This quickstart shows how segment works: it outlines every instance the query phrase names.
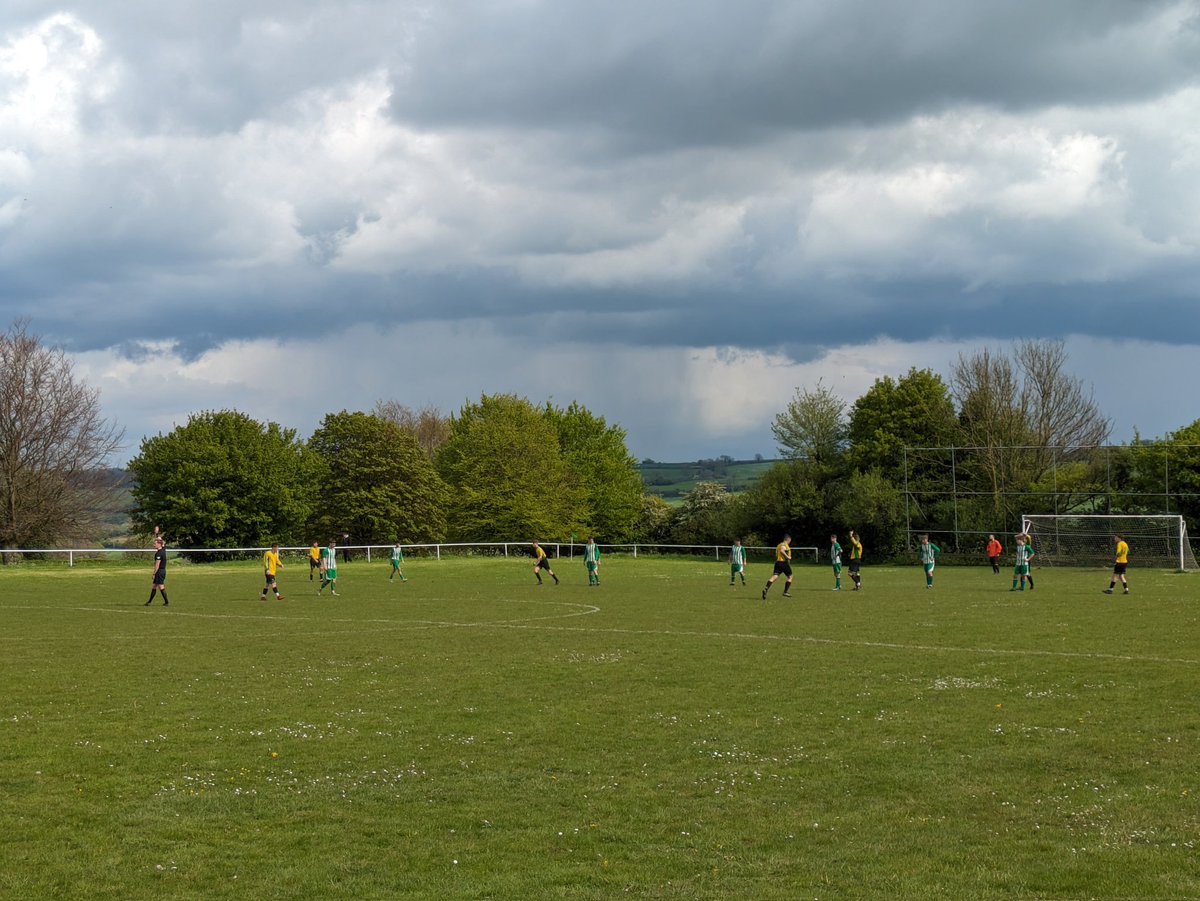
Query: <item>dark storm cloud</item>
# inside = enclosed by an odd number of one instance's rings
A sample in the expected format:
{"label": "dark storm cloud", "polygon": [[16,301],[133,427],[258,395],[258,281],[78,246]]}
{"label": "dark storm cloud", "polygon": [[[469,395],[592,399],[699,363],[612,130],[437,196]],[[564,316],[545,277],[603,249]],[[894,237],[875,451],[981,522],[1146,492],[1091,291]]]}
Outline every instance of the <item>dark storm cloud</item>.
{"label": "dark storm cloud", "polygon": [[334,278],[315,269],[307,279],[287,273],[176,286],[168,301],[143,307],[138,318],[103,314],[121,308],[124,290],[120,284],[99,289],[76,302],[53,301],[31,309],[44,336],[75,351],[119,346],[130,338],[147,341],[170,339],[183,359],[192,359],[230,339],[300,340],[368,321],[419,335],[426,324],[485,320],[492,335],[538,344],[583,338],[597,346],[684,348],[720,345],[769,350],[800,363],[816,359],[829,347],[884,338],[916,342],[935,340],[1000,345],[1029,336],[1056,338],[1083,333],[1184,344],[1200,344],[1200,316],[1190,293],[1148,294],[1145,284],[1129,282],[1079,286],[1026,285],[973,289],[949,280],[895,280],[871,286],[814,280],[785,290],[756,286],[736,290],[698,289],[685,292],[639,289],[562,291],[534,287],[496,273],[414,276],[401,281],[378,277]]}
{"label": "dark storm cloud", "polygon": [[[489,321],[497,333],[552,339],[581,332],[612,345],[771,348],[803,361],[831,345],[886,336],[908,341],[1112,332],[1183,342],[1200,340],[1189,302],[1195,280],[1194,185],[1193,151],[1126,124],[1115,106],[1169,95],[1197,82],[1196,3],[1108,0],[745,2],[709,0],[417,3],[129,3],[117,1],[77,10],[78,29],[93,29],[103,46],[90,77],[113,71],[112,86],[60,114],[76,131],[4,138],[23,158],[0,172],[0,203],[22,201],[0,233],[0,312],[36,316],[35,328],[77,350],[169,340],[190,360],[229,339],[302,338],[363,323]],[[373,75],[390,86],[388,134],[375,134],[366,102],[327,122],[322,115]],[[17,35],[60,8],[26,1],[0,11],[0,28]],[[909,126],[918,114],[951,116],[963,109],[984,112],[924,129]],[[1079,180],[1076,199],[1058,183],[1046,171]],[[1077,112],[1051,122],[1059,105]]]}
{"label": "dark storm cloud", "polygon": [[[394,75],[393,109],[401,120],[440,125],[607,129],[638,140],[741,142],[765,131],[821,128],[840,123],[891,121],[963,101],[1019,109],[1063,103],[1106,103],[1154,95],[1196,78],[1200,59],[1194,15],[1172,30],[1153,26],[1160,16],[1192,6],[1175,0],[1016,0],[990,4],[943,0],[847,0],[838,4],[805,0],[666,0],[650,4],[639,0],[427,3],[375,0],[331,4],[288,0],[155,3],[115,1],[76,7],[75,14],[99,33],[126,73],[115,99],[120,115],[148,125],[203,132],[233,129],[303,92],[384,68]],[[42,2],[9,3],[0,15],[0,28],[12,30],[72,7]]]}
{"label": "dark storm cloud", "polygon": [[889,122],[963,102],[1016,110],[1062,104],[1110,103],[1153,96],[1194,80],[1200,70],[1200,50],[1194,17],[1174,29],[1154,24],[1159,17],[1181,8],[1180,2],[1112,0],[1013,0],[1003,3],[965,3],[958,0],[799,2],[792,0],[730,4],[721,0],[675,0],[668,2],[559,0],[520,4],[471,3],[435,6],[396,78],[393,108],[398,118],[445,126],[486,122],[544,128],[598,129],[639,144],[740,143],[773,131],[820,129],[841,124]]}

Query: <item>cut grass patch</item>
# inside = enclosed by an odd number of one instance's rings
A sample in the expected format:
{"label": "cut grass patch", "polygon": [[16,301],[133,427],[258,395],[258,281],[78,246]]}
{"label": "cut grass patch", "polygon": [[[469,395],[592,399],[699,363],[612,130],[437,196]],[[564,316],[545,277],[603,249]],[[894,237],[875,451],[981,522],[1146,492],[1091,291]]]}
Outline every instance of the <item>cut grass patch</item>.
{"label": "cut grass patch", "polygon": [[671,898],[921,897],[926,898],[1200,897],[1196,668],[1200,661],[1200,590],[1192,577],[1134,570],[1130,597],[1106,597],[1104,571],[1040,570],[1036,592],[1014,593],[986,568],[939,568],[936,589],[926,592],[919,568],[866,568],[864,592],[833,592],[826,567],[798,568],[793,599],[758,599],[768,567],[751,567],[751,586],[730,588],[723,563],[606,556],[600,589],[588,589],[581,561],[553,561],[563,585],[536,587],[526,559],[411,561],[408,584],[387,583],[388,563],[351,562],[340,570],[339,598],[318,597],[299,565],[280,573],[284,601],[258,601],[262,575],[254,563],[179,567],[169,575],[170,608],[144,608],[149,568],[27,567],[0,571],[0,786],[0,897]]}

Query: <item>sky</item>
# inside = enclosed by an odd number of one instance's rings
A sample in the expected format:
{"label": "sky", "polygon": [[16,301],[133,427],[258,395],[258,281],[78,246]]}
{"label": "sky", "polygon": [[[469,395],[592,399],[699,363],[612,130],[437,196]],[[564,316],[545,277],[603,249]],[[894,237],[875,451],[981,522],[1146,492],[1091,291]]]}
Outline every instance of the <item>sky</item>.
{"label": "sky", "polygon": [[776,453],[770,424],[797,391],[823,383],[851,403],[878,378],[925,366],[945,375],[958,355],[1024,338],[1065,340],[1072,373],[1092,388],[1118,439],[1160,436],[1200,418],[1200,153],[1200,0],[910,0],[590,0],[258,0],[52,2],[10,0],[0,8],[0,328],[18,319],[73,358],[77,375],[99,390],[102,412],[126,431],[125,459],[199,410],[233,409],[310,434],[327,412],[371,409],[379,399],[452,412],[483,393],[508,392],[565,405],[575,399],[626,430],[633,454],[663,461]]}

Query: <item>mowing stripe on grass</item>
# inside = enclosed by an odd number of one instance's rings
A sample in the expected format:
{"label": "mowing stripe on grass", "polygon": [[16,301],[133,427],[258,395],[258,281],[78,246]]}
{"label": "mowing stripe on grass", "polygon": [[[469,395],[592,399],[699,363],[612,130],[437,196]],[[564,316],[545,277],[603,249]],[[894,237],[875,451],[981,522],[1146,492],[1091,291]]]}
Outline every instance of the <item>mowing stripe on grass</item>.
{"label": "mowing stripe on grass", "polygon": [[822,638],[813,636],[785,636],[768,634],[677,630],[642,630],[607,628],[591,629],[579,627],[525,625],[518,623],[497,623],[460,624],[465,627],[484,627],[493,626],[501,628],[588,633],[678,637],[683,638],[708,638],[806,643],[891,650],[948,653],[971,653],[1000,656],[1068,658],[1122,661],[1129,662],[1198,665],[1200,660],[1138,655],[1122,655],[1099,652],[1072,652],[1031,649],[975,648],[968,647],[894,643],[860,640]]}
{"label": "mowing stripe on grass", "polygon": [[[1198,659],[1104,653],[918,644],[757,633],[647,629],[593,628],[531,624],[541,620],[566,619],[603,612],[599,606],[566,602],[549,602],[562,606],[584,608],[576,611],[549,616],[505,620],[460,622],[446,620],[371,618],[360,619],[338,618],[331,619],[299,618],[270,615],[218,614],[170,611],[171,617],[298,623],[341,623],[373,626],[369,629],[338,630],[337,634],[357,634],[382,631],[377,627],[392,627],[387,631],[407,628],[460,628],[479,629],[494,628],[577,633],[712,639],[812,644],[910,652],[976,654],[990,656],[1035,657],[1063,659],[1081,659],[1195,666],[1200,664]],[[75,606],[59,607],[25,605],[4,608],[14,609],[94,612],[137,615],[137,610]],[[92,639],[96,636],[64,636],[40,638],[45,641]],[[31,639],[3,637],[0,641],[26,641]],[[508,599],[496,599],[500,603],[530,603]],[[140,638],[145,636],[111,636],[115,637]],[[211,637],[228,638],[224,633]],[[323,628],[321,633],[334,634]]]}

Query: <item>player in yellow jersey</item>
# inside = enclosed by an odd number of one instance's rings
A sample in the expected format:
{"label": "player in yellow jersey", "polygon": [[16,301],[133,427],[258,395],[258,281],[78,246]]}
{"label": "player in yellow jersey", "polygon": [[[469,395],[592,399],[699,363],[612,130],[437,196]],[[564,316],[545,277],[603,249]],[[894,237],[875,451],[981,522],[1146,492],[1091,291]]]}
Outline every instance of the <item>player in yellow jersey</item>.
{"label": "player in yellow jersey", "polygon": [[321,555],[321,550],[317,541],[313,541],[309,553],[309,575],[310,581],[314,581],[314,572],[319,573],[320,569]]}
{"label": "player in yellow jersey", "polygon": [[279,544],[273,544],[270,550],[265,552],[262,559],[265,577],[265,583],[259,600],[266,600],[268,588],[273,591],[277,600],[284,600],[283,596],[279,592],[276,582],[276,576],[277,570],[283,567],[279,554]]}
{"label": "player in yellow jersey", "polygon": [[850,543],[849,564],[849,574],[854,584],[853,592],[861,590],[861,580],[860,569],[863,552],[863,546],[857,534],[851,529],[848,533]]}
{"label": "player in yellow jersey", "polygon": [[786,576],[783,597],[790,597],[790,590],[793,579],[790,563],[791,559],[791,534],[785,534],[781,543],[777,545],[773,572],[762,591],[761,599],[766,600],[768,591],[781,574]]}
{"label": "player in yellow jersey", "polygon": [[545,551],[542,549],[537,541],[533,541],[532,546],[535,557],[535,564],[533,569],[538,585],[543,585],[540,570],[544,570],[554,579],[554,584],[558,585],[559,581],[551,568]]}
{"label": "player in yellow jersey", "polygon": [[1120,535],[1114,535],[1115,547],[1115,559],[1113,573],[1109,587],[1103,593],[1111,595],[1118,580],[1123,584],[1123,594],[1129,594],[1129,590],[1126,577],[1129,550],[1128,545]]}

